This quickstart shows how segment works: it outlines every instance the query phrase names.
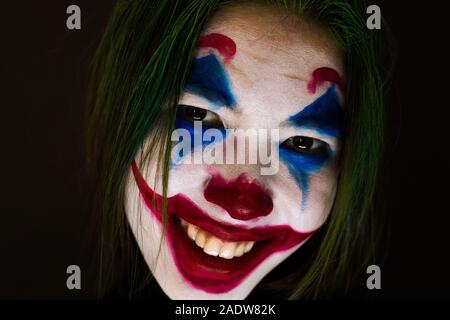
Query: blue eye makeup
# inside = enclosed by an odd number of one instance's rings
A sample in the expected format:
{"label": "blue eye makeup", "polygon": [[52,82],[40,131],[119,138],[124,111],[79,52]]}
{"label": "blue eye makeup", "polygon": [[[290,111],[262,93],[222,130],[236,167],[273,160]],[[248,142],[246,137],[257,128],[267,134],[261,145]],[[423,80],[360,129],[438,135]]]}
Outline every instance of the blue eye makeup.
{"label": "blue eye makeup", "polygon": [[[175,129],[183,129],[187,130],[190,136],[191,144],[190,153],[201,146],[204,150],[209,147],[225,138],[226,138],[226,131],[219,116],[213,112],[204,109],[186,105],[179,105],[177,109],[177,115],[175,125]],[[202,138],[207,129],[215,129],[220,131],[220,135],[213,136],[212,141],[204,141]],[[188,155],[180,151],[176,163],[180,161]],[[201,129],[199,126],[195,127],[195,122],[199,125],[201,122]],[[171,166],[176,165],[173,162]]]}
{"label": "blue eye makeup", "polygon": [[[202,97],[209,101],[212,109],[217,109],[224,106],[232,109],[236,104],[236,98],[231,88],[231,84],[226,71],[214,53],[211,53],[206,56],[194,59],[185,86],[185,91]],[[215,113],[201,108],[197,108],[192,106],[180,105],[178,108],[175,129],[185,129],[189,132],[191,139],[191,153],[202,144],[203,150],[226,137],[226,132],[220,119]],[[218,129],[222,134],[220,139],[215,135],[212,141],[203,141],[199,142],[198,137],[203,137],[204,132],[212,128]],[[199,121],[203,124],[201,129],[195,129],[194,121]],[[177,160],[180,160],[187,155],[181,152]]]}
{"label": "blue eye makeup", "polygon": [[215,109],[217,109],[223,106],[233,108],[236,104],[236,98],[232,91],[230,81],[226,72],[215,54],[211,53],[204,57],[198,58],[193,61],[190,72],[187,79],[185,87],[186,91],[203,97],[209,101]]}
{"label": "blue eye makeup", "polygon": [[[309,190],[309,182],[311,174],[317,172],[326,165],[333,156],[334,153],[328,144],[320,140],[309,137],[301,136],[296,136],[288,139],[281,144],[279,148],[280,159],[285,163],[290,173],[295,179],[303,194],[301,202],[301,212],[305,208],[307,201]],[[321,134],[337,138],[341,138],[343,126],[343,112],[339,102],[339,98],[336,89],[333,85],[321,96],[295,115],[289,117],[288,121],[292,123],[295,127],[314,130]]]}
{"label": "blue eye makeup", "polygon": [[280,159],[285,163],[291,175],[293,176],[303,193],[301,204],[302,211],[306,206],[309,190],[309,182],[311,174],[318,171],[332,158],[333,154],[332,150],[327,144],[321,147],[316,151],[309,153],[298,151],[286,146],[284,141],[279,148]]}
{"label": "blue eye makeup", "polygon": [[333,137],[340,138],[342,133],[344,120],[343,116],[343,111],[339,102],[339,97],[335,86],[331,86],[324,94],[296,114],[289,117],[287,121],[291,122],[295,126],[301,128],[317,130],[319,133]]}

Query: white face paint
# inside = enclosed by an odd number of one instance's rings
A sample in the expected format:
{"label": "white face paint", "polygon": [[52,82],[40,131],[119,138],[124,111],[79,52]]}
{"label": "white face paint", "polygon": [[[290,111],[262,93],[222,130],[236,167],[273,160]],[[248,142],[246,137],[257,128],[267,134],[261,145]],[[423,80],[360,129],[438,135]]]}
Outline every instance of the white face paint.
{"label": "white face paint", "polygon": [[[255,129],[279,129],[279,140],[270,142],[280,150],[279,170],[274,174],[261,175],[261,164],[189,164],[186,156],[170,169],[168,189],[169,205],[169,218],[173,228],[163,240],[160,255],[156,260],[162,231],[162,224],[156,217],[158,213],[157,205],[151,209],[144,203],[145,193],[141,196],[135,177],[131,174],[126,187],[126,209],[129,222],[145,259],[160,286],[169,297],[175,299],[244,299],[265,275],[300,247],[305,240],[326,221],[332,207],[336,191],[338,170],[337,159],[340,145],[338,116],[342,99],[335,79],[319,77],[313,82],[313,71],[322,68],[330,68],[342,75],[342,58],[325,29],[305,18],[296,18],[272,7],[242,5],[221,9],[211,20],[204,32],[196,58],[197,68],[190,77],[190,85],[180,101],[178,125],[189,129],[191,119],[202,119],[204,125],[220,129],[228,128]],[[157,164],[154,160],[139,171],[147,185],[141,191],[151,187],[158,195],[162,194],[161,178],[154,184]],[[229,81],[231,98],[226,99],[225,89],[219,94],[212,84],[218,77],[212,62],[218,62]],[[231,39],[236,48],[234,54],[228,45],[225,39]],[[211,84],[210,88],[197,88],[198,83]],[[191,155],[202,154],[202,147],[193,150]],[[234,100],[231,107],[223,104]],[[279,227],[287,234],[276,232]],[[189,223],[179,223],[178,217]],[[210,34],[221,34],[214,38]],[[270,235],[266,240],[262,234]]]}

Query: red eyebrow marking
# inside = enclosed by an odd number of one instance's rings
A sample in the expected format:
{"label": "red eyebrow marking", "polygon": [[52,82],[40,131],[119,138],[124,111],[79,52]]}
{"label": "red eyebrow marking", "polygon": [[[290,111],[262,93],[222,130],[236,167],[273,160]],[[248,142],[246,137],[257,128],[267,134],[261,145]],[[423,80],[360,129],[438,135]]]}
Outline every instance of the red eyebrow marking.
{"label": "red eyebrow marking", "polygon": [[345,84],[343,80],[337,71],[332,68],[326,67],[322,67],[314,70],[312,74],[312,78],[309,82],[307,86],[308,91],[313,94],[316,92],[317,86],[325,82],[331,82],[337,85],[341,93],[345,93]]}
{"label": "red eyebrow marking", "polygon": [[224,59],[225,64],[226,63],[230,62],[233,58],[236,52],[236,45],[234,41],[229,37],[219,33],[211,33],[200,38],[198,45],[199,48],[212,48],[217,50]]}

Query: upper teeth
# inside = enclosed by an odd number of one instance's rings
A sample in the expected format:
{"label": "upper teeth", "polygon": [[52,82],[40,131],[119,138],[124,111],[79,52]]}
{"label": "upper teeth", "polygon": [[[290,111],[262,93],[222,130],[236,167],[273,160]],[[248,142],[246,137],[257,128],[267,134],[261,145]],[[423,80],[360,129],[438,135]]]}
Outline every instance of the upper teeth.
{"label": "upper teeth", "polygon": [[187,233],[188,237],[194,241],[198,247],[202,248],[205,253],[209,255],[221,257],[227,259],[231,259],[235,257],[239,257],[251,250],[254,244],[254,241],[246,241],[232,242],[223,240],[200,228],[181,219],[181,223]]}

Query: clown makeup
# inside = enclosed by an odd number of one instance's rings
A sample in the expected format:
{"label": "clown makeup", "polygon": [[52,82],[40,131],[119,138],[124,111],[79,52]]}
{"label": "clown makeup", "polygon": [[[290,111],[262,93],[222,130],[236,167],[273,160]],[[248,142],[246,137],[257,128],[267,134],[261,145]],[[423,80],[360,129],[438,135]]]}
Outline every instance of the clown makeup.
{"label": "clown makeup", "polygon": [[[215,129],[222,133],[222,140],[235,139],[226,134],[226,129],[278,129],[278,140],[269,142],[280,158],[280,167],[274,175],[261,175],[260,164],[218,164],[192,163],[185,160],[186,153],[170,168],[168,186],[168,228],[160,246],[162,230],[161,201],[162,185],[155,182],[158,163],[153,158],[144,167],[138,167],[139,157],[133,162],[126,190],[126,209],[129,222],[145,259],[160,286],[169,297],[175,299],[244,299],[262,279],[262,278],[299,248],[326,221],[334,202],[339,169],[337,161],[341,143],[343,120],[343,101],[342,58],[326,29],[305,17],[296,17],[273,7],[254,4],[224,7],[217,12],[203,32],[177,112],[176,129],[184,128],[193,136],[200,134],[193,129],[195,121],[201,122],[202,130]],[[191,155],[202,154],[206,148],[192,146]],[[249,153],[258,151],[246,144]]]}

